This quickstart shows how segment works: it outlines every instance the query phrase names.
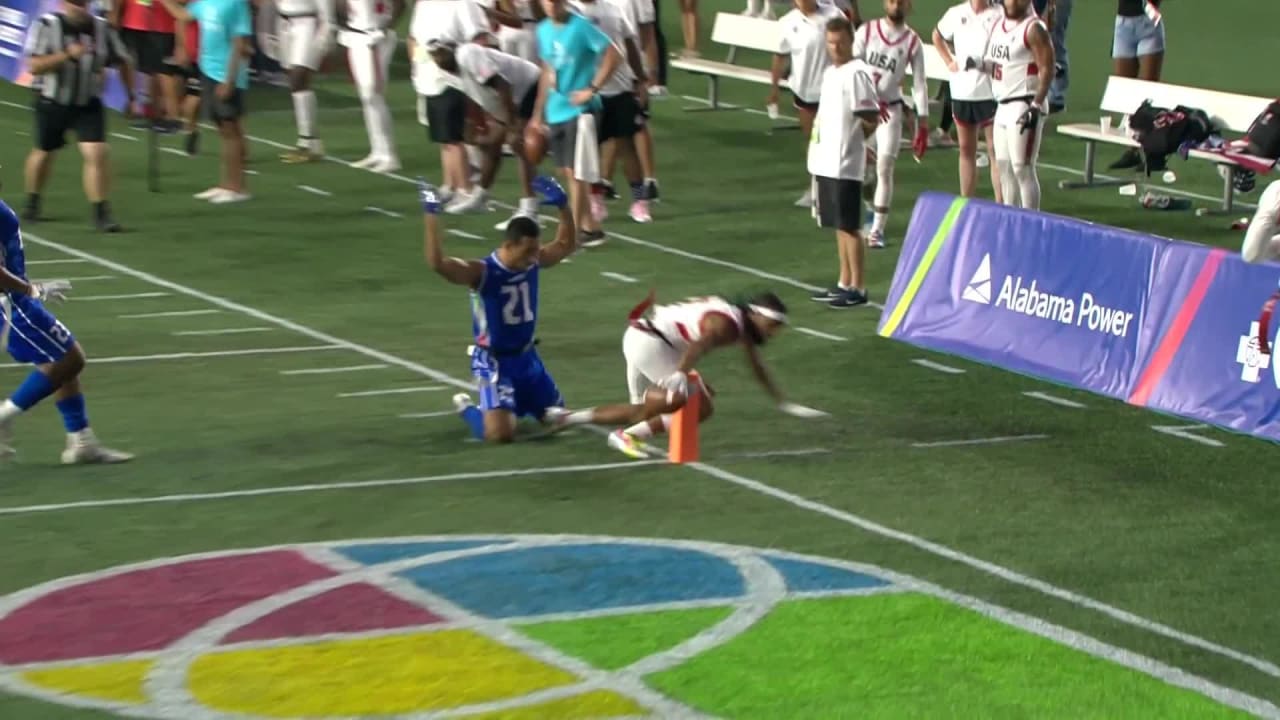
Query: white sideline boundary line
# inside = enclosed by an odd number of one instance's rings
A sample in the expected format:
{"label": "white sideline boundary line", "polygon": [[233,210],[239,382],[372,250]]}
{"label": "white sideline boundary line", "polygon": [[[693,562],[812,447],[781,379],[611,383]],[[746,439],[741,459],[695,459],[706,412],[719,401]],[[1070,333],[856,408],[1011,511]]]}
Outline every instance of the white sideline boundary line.
{"label": "white sideline boundary line", "polygon": [[282,370],[279,374],[288,376],[328,374],[354,372],[386,368],[390,366],[380,363],[362,365],[320,368],[315,368],[288,370]]}
{"label": "white sideline boundary line", "polygon": [[[1089,597],[906,532],[901,531],[705,463],[691,463],[687,467],[800,509],[807,510],[886,538],[892,539],[1070,604],[1097,612],[1119,622],[1246,665],[1274,678],[1280,678],[1280,666],[1275,663],[1179,630]],[[473,384],[415,362],[347,340],[230,300],[164,279],[149,273],[28,233],[24,236],[35,244],[95,263],[100,266],[265,322],[269,322],[327,344],[338,346],[380,361],[407,369],[447,385],[472,391]]]}
{"label": "white sideline boundary line", "polygon": [[[141,299],[164,297],[169,296],[170,293],[164,292],[150,292],[142,293],[111,295],[85,296],[69,296],[68,300],[81,302]],[[29,232],[23,231],[24,237],[29,236]]]}
{"label": "white sideline boundary line", "polygon": [[1027,435],[1005,436],[961,440],[926,442],[918,442],[912,443],[912,448],[937,448],[982,445],[1048,439],[1049,435],[1041,434],[1025,434]]}
{"label": "white sideline boundary line", "polygon": [[579,473],[666,463],[660,460],[633,460],[624,462],[486,471],[392,479],[278,486],[230,491],[91,500],[61,503],[6,507],[0,507],[0,516],[30,514],[78,509],[217,500],[257,496],[412,485],[451,481],[518,477],[522,476]]}
{"label": "white sideline boundary line", "polygon": [[79,264],[89,262],[84,259],[70,258],[68,259],[52,259],[30,260],[26,261],[26,266],[41,265],[70,264]]}
{"label": "white sideline boundary line", "polygon": [[140,319],[164,317],[179,317],[203,315],[216,314],[223,312],[217,309],[201,309],[199,310],[173,311],[118,315],[119,319]]}
{"label": "white sideline boundary line", "polygon": [[94,276],[85,276],[62,278],[69,282],[80,282],[97,281],[118,279],[118,276],[112,275],[98,275]]}
{"label": "white sideline boundary line", "polygon": [[210,336],[267,332],[272,331],[274,328],[264,327],[245,327],[241,328],[230,328],[203,330],[178,331],[171,333],[176,336]]}
{"label": "white sideline boundary line", "polygon": [[364,391],[341,393],[335,396],[339,398],[350,398],[367,397],[424,392],[436,392],[448,389],[443,386],[435,385],[437,386],[422,386]]}
{"label": "white sideline boundary line", "polygon": [[[199,352],[186,352],[131,356],[92,357],[92,363],[99,364],[130,363],[164,360],[182,360],[206,358],[314,352],[339,349],[346,349],[337,345],[313,345],[286,347],[242,349],[234,350]],[[0,367],[30,369],[30,364],[10,363]]]}

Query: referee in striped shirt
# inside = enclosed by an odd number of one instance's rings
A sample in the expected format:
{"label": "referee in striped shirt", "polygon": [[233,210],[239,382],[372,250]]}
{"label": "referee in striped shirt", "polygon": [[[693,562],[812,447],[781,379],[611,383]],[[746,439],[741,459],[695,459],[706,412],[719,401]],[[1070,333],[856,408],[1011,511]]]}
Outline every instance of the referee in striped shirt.
{"label": "referee in striped shirt", "polygon": [[37,78],[32,87],[36,90],[34,147],[25,163],[26,206],[22,217],[27,220],[39,220],[41,212],[41,192],[49,177],[55,152],[65,146],[67,131],[74,131],[84,160],[83,179],[85,192],[93,207],[93,222],[100,231],[117,233],[121,229],[112,216],[107,200],[110,174],[109,149],[105,141],[106,129],[105,112],[102,98],[104,67],[117,66],[128,95],[126,115],[132,115],[134,95],[132,62],[117,32],[103,19],[92,16],[86,8],[87,0],[63,0],[60,11],[45,14],[38,21],[29,37],[26,49],[30,72]]}

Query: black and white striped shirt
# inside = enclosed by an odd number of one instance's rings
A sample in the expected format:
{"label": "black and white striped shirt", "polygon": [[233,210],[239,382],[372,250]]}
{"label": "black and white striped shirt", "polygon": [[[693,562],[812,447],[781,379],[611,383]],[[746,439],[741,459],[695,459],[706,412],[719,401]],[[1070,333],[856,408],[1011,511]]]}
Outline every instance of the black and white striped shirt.
{"label": "black and white striped shirt", "polygon": [[47,13],[40,18],[30,34],[25,52],[28,59],[62,52],[70,45],[79,43],[85,50],[78,60],[69,60],[47,74],[35,77],[33,87],[40,96],[61,105],[83,106],[100,97],[102,91],[104,67],[116,65],[129,59],[128,52],[116,31],[102,18],[92,17],[87,25],[77,26],[60,13]]}

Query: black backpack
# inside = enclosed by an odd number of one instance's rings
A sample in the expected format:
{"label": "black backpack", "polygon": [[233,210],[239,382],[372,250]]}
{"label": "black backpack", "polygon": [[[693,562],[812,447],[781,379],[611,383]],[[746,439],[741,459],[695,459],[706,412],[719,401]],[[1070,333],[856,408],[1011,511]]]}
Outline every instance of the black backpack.
{"label": "black backpack", "polygon": [[1145,158],[1147,174],[1167,168],[1167,157],[1177,152],[1184,143],[1200,144],[1216,131],[1210,118],[1204,111],[1180,105],[1171,110],[1155,107],[1148,99],[1131,115],[1129,127],[1135,132]]}
{"label": "black backpack", "polygon": [[1280,159],[1280,100],[1276,100],[1269,105],[1253,122],[1246,135],[1248,143],[1247,152],[1252,155],[1275,160]]}

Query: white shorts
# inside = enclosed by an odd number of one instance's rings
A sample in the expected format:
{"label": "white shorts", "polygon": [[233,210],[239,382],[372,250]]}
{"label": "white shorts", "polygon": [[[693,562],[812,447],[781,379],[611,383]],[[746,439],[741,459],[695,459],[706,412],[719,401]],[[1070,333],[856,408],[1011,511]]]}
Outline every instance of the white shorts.
{"label": "white shorts", "polygon": [[279,60],[284,68],[302,67],[313,71],[319,70],[329,50],[329,36],[316,17],[296,17],[292,18],[280,17],[278,26],[279,50]]}
{"label": "white shorts", "polygon": [[[623,352],[626,363],[627,384],[631,404],[644,404],[646,392],[651,388],[662,387],[665,380],[679,370],[683,352],[669,345],[660,337],[635,327],[630,327],[624,332],[623,343]],[[704,397],[710,397],[710,392],[704,381],[700,380],[700,391]]]}

